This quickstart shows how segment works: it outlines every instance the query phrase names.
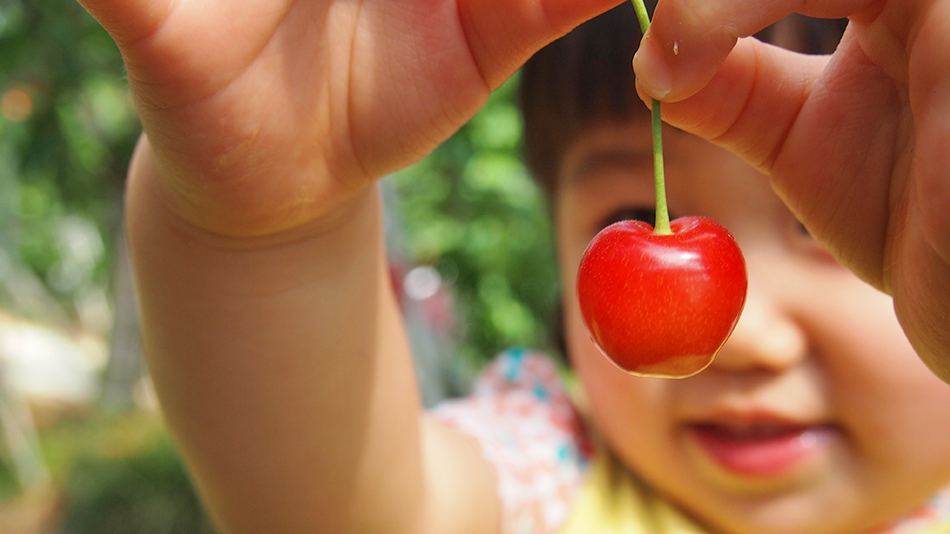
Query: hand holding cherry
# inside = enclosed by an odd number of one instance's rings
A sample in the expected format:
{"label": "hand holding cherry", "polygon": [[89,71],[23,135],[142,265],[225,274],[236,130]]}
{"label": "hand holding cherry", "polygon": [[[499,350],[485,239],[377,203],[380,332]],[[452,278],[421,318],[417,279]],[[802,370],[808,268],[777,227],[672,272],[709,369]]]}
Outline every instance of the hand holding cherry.
{"label": "hand holding cherry", "polygon": [[[729,149],[769,175],[771,184],[809,232],[860,278],[893,297],[897,317],[916,351],[933,372],[950,384],[950,209],[950,52],[950,0],[907,2],[903,0],[799,0],[710,2],[706,0],[660,1],[634,63],[642,98],[649,103],[646,91],[663,100],[665,122]],[[831,56],[810,56],[786,51],[748,37],[793,13],[822,18],[848,18],[848,28]]]}
{"label": "hand holding cherry", "polygon": [[[694,375],[709,365],[735,327],[745,302],[747,281],[744,259],[734,239],[726,229],[712,220],[701,217],[684,217],[670,222],[665,195],[659,103],[653,100],[654,163],[657,194],[657,229],[641,221],[623,221],[610,225],[595,236],[582,257],[577,277],[577,292],[581,314],[593,341],[608,358],[625,371],[638,375],[680,378]],[[635,3],[644,32],[649,23],[641,0]]]}
{"label": "hand holding cherry", "polygon": [[199,230],[240,239],[266,236],[296,239],[338,220],[377,179],[419,160],[468,120],[497,88],[537,49],[612,5],[610,0],[501,0],[429,2],[422,1],[254,0],[231,2],[128,0],[79,0],[114,38],[125,60],[129,82],[147,137],[143,142],[162,172],[154,185],[169,212]]}

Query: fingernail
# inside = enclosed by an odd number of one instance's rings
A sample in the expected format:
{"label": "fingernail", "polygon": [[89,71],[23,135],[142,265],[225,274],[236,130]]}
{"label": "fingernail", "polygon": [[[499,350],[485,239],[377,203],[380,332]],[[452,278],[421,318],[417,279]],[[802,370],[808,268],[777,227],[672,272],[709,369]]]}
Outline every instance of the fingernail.
{"label": "fingernail", "polygon": [[653,41],[647,38],[641,44],[632,61],[634,71],[642,88],[654,98],[661,99],[669,94],[672,88],[673,82],[672,70],[669,65],[660,55],[656,49]]}

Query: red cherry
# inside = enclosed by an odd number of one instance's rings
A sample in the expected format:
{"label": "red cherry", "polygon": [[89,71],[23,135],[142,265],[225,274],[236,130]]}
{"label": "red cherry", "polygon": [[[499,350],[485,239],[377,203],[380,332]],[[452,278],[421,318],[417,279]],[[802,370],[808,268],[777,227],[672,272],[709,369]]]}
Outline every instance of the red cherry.
{"label": "red cherry", "polygon": [[581,259],[577,281],[577,293],[581,314],[593,341],[604,354],[623,370],[637,375],[671,377],[686,377],[697,373],[709,365],[735,327],[745,302],[747,285],[745,262],[735,239],[724,227],[710,219],[702,217],[682,217],[671,222],[672,234],[658,235],[649,224],[639,221],[622,221],[606,227],[594,237]]}

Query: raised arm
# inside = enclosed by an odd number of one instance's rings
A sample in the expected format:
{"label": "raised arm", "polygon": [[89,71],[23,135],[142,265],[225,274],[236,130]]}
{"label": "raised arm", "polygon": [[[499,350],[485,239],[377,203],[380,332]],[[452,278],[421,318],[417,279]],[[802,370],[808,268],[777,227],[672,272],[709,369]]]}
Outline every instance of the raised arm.
{"label": "raised arm", "polygon": [[[771,175],[774,186],[811,232],[863,279],[893,296],[898,318],[917,352],[935,373],[950,383],[950,107],[950,0],[660,0],[652,27],[634,61],[643,94],[650,93],[668,103],[662,108],[666,121],[732,149]],[[836,52],[830,57],[814,58],[788,53],[745,37],[793,12],[820,17],[850,17],[850,24]]]}
{"label": "raised arm", "polygon": [[491,532],[497,527],[497,507],[490,471],[467,440],[425,422],[420,411],[408,346],[388,283],[374,179],[419,159],[460,126],[535,49],[617,2],[613,0],[306,1],[302,0],[82,0],[120,45],[145,132],[132,163],[127,199],[128,223],[148,361],[166,417],[204,498],[224,532],[349,532],[424,533]]}

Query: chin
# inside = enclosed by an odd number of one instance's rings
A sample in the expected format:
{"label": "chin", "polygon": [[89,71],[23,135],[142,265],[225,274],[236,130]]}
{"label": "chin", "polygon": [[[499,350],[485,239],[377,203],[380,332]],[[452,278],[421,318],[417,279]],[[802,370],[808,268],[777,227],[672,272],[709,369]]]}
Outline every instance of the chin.
{"label": "chin", "polygon": [[[851,492],[833,490],[825,491],[817,490],[767,494],[735,496],[721,495],[698,497],[694,494],[686,501],[673,497],[672,501],[676,502],[700,524],[719,534],[854,534],[872,531],[906,514],[897,511],[865,506],[864,498]],[[670,490],[683,490],[682,486]]]}

